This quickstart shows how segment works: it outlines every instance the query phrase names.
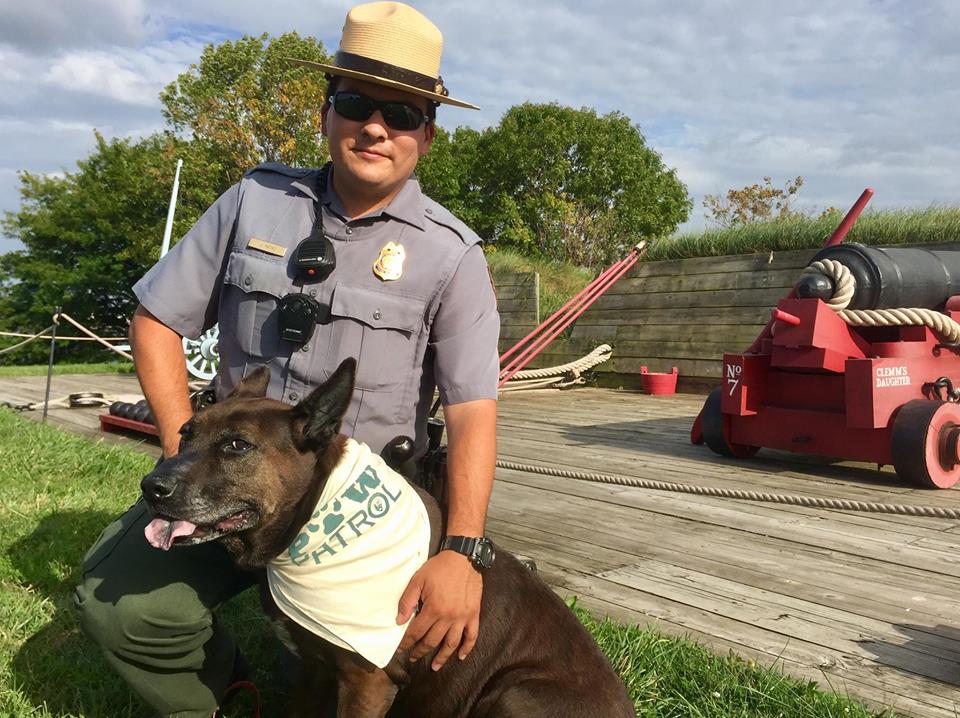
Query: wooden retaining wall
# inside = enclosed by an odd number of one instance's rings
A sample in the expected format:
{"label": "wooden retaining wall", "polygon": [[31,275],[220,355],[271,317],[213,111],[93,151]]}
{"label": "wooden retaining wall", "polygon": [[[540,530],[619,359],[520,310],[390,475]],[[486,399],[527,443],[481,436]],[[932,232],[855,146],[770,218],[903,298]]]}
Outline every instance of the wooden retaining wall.
{"label": "wooden retaining wall", "polygon": [[539,323],[539,275],[533,272],[519,273],[498,272],[493,275],[501,323],[499,350],[501,354],[532,331]]}
{"label": "wooden retaining wall", "polygon": [[[679,388],[683,391],[705,391],[719,382],[723,351],[741,351],[751,344],[770,317],[770,311],[790,290],[817,249],[783,252],[638,263],[577,320],[568,339],[554,342],[531,366],[559,365],[584,355],[603,342],[614,346],[613,358],[596,368],[600,385],[639,388],[639,368],[645,364],[650,371],[668,372],[676,365],[680,376]],[[512,328],[509,312],[503,324],[511,339],[523,337]]]}

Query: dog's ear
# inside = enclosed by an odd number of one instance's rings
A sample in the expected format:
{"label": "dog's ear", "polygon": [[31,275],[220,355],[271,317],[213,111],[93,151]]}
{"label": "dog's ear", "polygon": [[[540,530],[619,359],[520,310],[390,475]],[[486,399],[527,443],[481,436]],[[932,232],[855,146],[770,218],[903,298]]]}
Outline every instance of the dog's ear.
{"label": "dog's ear", "polygon": [[227,399],[256,398],[264,398],[271,376],[270,369],[265,366],[261,366],[240,381],[228,395]]}
{"label": "dog's ear", "polygon": [[353,391],[356,362],[352,357],[342,362],[335,372],[321,385],[293,408],[294,416],[303,420],[302,437],[309,448],[317,450],[321,449],[339,432],[342,418],[348,407]]}

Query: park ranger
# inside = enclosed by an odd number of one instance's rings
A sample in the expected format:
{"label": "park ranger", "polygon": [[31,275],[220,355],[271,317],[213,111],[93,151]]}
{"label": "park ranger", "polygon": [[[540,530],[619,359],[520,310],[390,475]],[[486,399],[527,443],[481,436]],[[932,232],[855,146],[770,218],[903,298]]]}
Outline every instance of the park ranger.
{"label": "park ranger", "polygon": [[[321,169],[298,169],[275,164],[260,165],[220,197],[177,245],[134,286],[139,302],[130,330],[138,377],[158,426],[165,458],[178,452],[178,429],[191,415],[181,337],[195,337],[220,322],[218,396],[223,398],[244,375],[264,364],[273,371],[268,396],[295,404],[349,356],[358,358],[356,386],[342,429],[379,451],[398,434],[414,437],[418,456],[426,450],[425,428],[435,385],[439,390],[448,431],[450,499],[447,536],[482,537],[492,482],[495,452],[498,315],[479,238],[444,208],[422,194],[413,173],[418,160],[432,146],[436,105],[474,106],[450,97],[439,74],[442,40],[439,30],[415,9],[392,1],[357,6],[348,13],[339,49],[331,65],[300,61],[331,78],[322,118],[332,161]],[[161,715],[211,716],[229,684],[244,673],[244,660],[212,610],[257,580],[237,570],[216,542],[164,552],[151,548],[143,536],[149,517],[140,502],[106,530],[86,557],[76,598],[84,631],[100,644],[113,668]],[[429,560],[414,576],[398,605],[398,623],[406,622],[422,601],[401,645],[415,658],[437,651],[432,666],[467,656],[477,637],[482,578],[467,556],[448,549]]]}

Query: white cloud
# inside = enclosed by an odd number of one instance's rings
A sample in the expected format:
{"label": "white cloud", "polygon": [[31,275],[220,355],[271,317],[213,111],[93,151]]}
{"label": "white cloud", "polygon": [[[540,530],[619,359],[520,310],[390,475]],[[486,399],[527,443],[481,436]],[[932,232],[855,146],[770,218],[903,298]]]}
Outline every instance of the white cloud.
{"label": "white cloud", "polygon": [[44,0],[29,2],[21,0],[0,0],[0,42],[16,46],[31,52],[40,52],[87,45],[92,43],[133,45],[139,43],[145,36],[145,10],[143,0]]}
{"label": "white cloud", "polygon": [[97,96],[118,102],[145,105],[157,105],[156,79],[142,66],[130,64],[130,57],[115,53],[100,51],[76,51],[65,56],[53,64],[42,80],[53,87]]}
{"label": "white cloud", "polygon": [[[481,104],[482,112],[443,107],[439,119],[444,127],[494,125],[510,106],[531,100],[623,112],[641,127],[649,143],[687,184],[695,203],[690,226],[703,226],[701,196],[754,182],[769,174],[778,185],[800,174],[807,179],[800,196],[804,207],[849,206],[867,184],[878,190],[872,206],[926,206],[933,202],[957,203],[960,192],[960,128],[954,119],[960,115],[960,48],[954,35],[960,23],[960,4],[943,0],[921,4],[904,0],[813,0],[791,6],[773,3],[704,3],[691,0],[540,0],[516,1],[421,0],[416,5],[439,25],[446,39],[442,73],[454,96]],[[49,171],[72,166],[92,145],[92,126],[109,135],[140,135],[162,126],[157,93],[198,58],[205,43],[241,35],[294,30],[320,38],[332,52],[351,0],[323,0],[307,6],[293,0],[195,0],[187,4],[174,0],[53,0],[13,9],[13,0],[0,0],[0,163],[0,205],[10,208],[4,168]]]}

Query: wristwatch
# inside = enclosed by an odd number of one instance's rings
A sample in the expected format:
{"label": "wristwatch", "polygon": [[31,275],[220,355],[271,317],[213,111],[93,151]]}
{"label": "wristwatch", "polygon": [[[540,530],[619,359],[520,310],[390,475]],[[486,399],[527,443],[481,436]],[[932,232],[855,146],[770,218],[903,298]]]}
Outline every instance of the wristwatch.
{"label": "wristwatch", "polygon": [[452,550],[468,557],[476,570],[481,572],[492,567],[495,559],[495,550],[491,541],[484,537],[448,536],[444,540],[440,550]]}

